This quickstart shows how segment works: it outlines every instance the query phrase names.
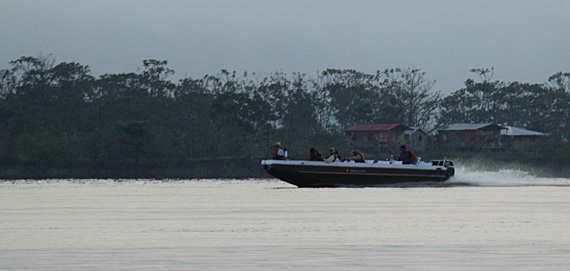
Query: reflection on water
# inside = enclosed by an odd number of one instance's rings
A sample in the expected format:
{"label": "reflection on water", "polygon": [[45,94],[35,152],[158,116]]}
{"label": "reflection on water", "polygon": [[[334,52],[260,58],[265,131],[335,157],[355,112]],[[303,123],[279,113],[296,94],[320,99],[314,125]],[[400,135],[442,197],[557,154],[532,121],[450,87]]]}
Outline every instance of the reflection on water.
{"label": "reflection on water", "polygon": [[234,180],[53,180],[0,182],[0,270],[8,270],[307,270],[564,270],[570,265],[570,180],[540,178],[518,171],[478,172],[458,167],[456,176],[447,182],[410,187],[300,189],[275,179]]}

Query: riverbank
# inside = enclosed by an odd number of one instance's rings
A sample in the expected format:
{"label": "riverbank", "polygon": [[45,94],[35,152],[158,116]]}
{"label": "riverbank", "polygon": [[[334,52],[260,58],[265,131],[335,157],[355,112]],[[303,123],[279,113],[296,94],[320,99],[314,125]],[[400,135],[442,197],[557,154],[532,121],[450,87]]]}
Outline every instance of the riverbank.
{"label": "riverbank", "polygon": [[[0,163],[0,179],[6,180],[23,179],[127,179],[135,178],[156,179],[232,179],[265,178],[269,177],[260,164],[261,158],[219,158],[217,159],[206,159],[178,162],[141,162],[136,166],[132,163],[123,163],[111,162],[107,163],[75,162],[52,164],[24,163]],[[512,169],[524,171],[539,177],[561,177],[568,178],[570,174],[570,167],[568,163],[547,161],[542,159],[507,159],[501,156],[486,157],[480,155],[476,156],[460,156],[447,158],[454,160],[457,167],[464,167],[479,171],[497,171],[503,169]]]}
{"label": "riverbank", "polygon": [[0,165],[0,179],[10,180],[17,179],[64,179],[68,178],[81,179],[109,179],[135,178],[158,179],[227,179],[234,178],[238,179],[253,178],[262,178],[268,176],[260,165],[260,159],[250,159],[240,158],[236,159],[224,158],[214,160],[210,159],[196,160],[175,163],[157,162],[142,162],[135,166],[133,163],[102,163],[80,162],[52,164],[51,165],[30,163],[9,163]]}

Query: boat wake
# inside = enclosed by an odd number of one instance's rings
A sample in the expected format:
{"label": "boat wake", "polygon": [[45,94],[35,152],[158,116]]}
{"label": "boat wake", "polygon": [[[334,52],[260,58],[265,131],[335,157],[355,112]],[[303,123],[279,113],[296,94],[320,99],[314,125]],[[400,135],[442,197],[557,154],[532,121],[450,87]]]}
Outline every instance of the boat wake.
{"label": "boat wake", "polygon": [[487,171],[476,168],[462,167],[456,167],[456,173],[454,177],[441,184],[441,186],[447,186],[451,187],[456,186],[471,186],[494,187],[512,187],[535,186],[570,186],[570,178],[549,178],[539,177],[530,172],[517,169],[503,169],[496,171]]}
{"label": "boat wake", "polygon": [[570,187],[570,178],[553,178],[539,177],[531,172],[518,169],[503,169],[492,171],[486,170],[479,167],[460,166],[455,168],[455,176],[444,182],[399,183],[395,184],[383,185],[378,187],[414,188],[421,187],[443,188],[450,187],[522,187],[545,186]]}

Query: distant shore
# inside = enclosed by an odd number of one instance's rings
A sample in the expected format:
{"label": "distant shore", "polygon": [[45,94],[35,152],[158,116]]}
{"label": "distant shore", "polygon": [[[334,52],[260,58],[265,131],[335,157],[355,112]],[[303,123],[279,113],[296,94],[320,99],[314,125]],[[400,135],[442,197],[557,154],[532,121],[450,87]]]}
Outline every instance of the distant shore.
{"label": "distant shore", "polygon": [[172,163],[156,163],[141,162],[136,166],[132,163],[124,163],[102,164],[84,162],[80,162],[52,165],[40,165],[32,163],[12,163],[0,165],[0,179],[8,180],[21,179],[59,179],[63,178],[86,179],[108,179],[135,178],[158,179],[231,179],[259,178],[268,177],[260,164],[260,159],[243,159],[245,158],[231,159],[209,159]]}
{"label": "distant shore", "polygon": [[[135,178],[154,179],[231,179],[270,178],[260,164],[261,158],[220,158],[218,159],[205,159],[172,163],[162,162],[141,162],[136,166],[132,163],[112,163],[104,164],[100,163],[80,162],[54,164],[16,163],[0,163],[0,180],[33,179],[127,179]],[[459,157],[453,158],[457,167],[464,167],[484,171],[497,171],[503,169],[513,169],[525,171],[540,177],[561,177],[566,178],[570,177],[570,166],[564,163],[554,163],[550,161],[526,159],[517,160],[500,158],[492,159],[476,156],[472,157]]]}

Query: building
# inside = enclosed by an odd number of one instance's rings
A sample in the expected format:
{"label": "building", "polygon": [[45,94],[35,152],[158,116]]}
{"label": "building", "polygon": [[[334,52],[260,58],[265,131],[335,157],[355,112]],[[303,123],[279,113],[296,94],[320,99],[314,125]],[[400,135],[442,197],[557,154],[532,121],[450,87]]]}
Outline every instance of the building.
{"label": "building", "polygon": [[425,150],[426,146],[428,132],[421,128],[417,127],[411,127],[411,130],[406,130],[405,133],[405,141],[408,148],[414,151],[421,151]]}
{"label": "building", "polygon": [[451,147],[460,150],[469,150],[492,149],[497,150],[502,149],[505,147],[502,142],[501,130],[506,128],[505,127],[490,123],[469,124],[467,123],[457,123],[444,128],[438,129],[436,138],[438,143],[441,147]]}
{"label": "building", "polygon": [[352,140],[353,144],[363,152],[372,153],[381,153],[386,152],[395,153],[398,149],[399,145],[406,143],[406,135],[405,131],[412,130],[409,126],[398,124],[357,124],[345,129],[345,134]]}
{"label": "building", "polygon": [[505,128],[501,130],[502,141],[510,148],[518,148],[527,150],[536,148],[537,146],[544,137],[548,135],[548,134],[516,127],[509,126],[505,126]]}

